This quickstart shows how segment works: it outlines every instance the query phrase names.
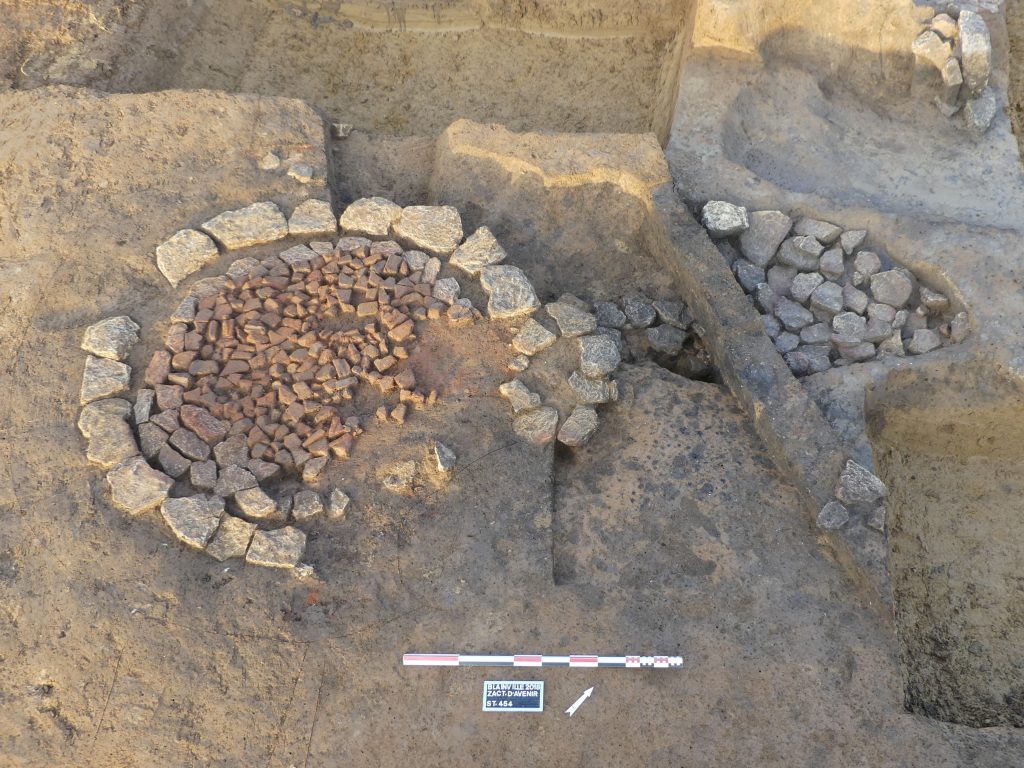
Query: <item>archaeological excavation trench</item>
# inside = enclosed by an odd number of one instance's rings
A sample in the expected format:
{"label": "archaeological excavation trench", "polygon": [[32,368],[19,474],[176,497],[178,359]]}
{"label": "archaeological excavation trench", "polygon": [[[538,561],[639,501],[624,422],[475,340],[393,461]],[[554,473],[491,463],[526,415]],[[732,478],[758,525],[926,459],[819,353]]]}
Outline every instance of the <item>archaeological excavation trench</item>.
{"label": "archaeological excavation trench", "polygon": [[[171,765],[495,765],[515,753],[533,765],[922,765],[994,768],[1024,764],[1024,538],[1018,531],[1022,470],[1020,245],[1024,179],[1005,107],[1014,103],[1016,30],[996,0],[946,4],[720,0],[526,2],[100,2],[16,4],[0,36],[0,135],[0,342],[11,346],[0,512],[0,656],[16,686],[0,692],[0,750],[23,765],[129,765],[137,755]],[[546,721],[480,713],[480,670],[404,670],[404,652],[667,652],[685,661],[672,675],[614,677],[601,670],[508,670],[548,681]],[[571,720],[559,714],[591,684],[594,694]]]}

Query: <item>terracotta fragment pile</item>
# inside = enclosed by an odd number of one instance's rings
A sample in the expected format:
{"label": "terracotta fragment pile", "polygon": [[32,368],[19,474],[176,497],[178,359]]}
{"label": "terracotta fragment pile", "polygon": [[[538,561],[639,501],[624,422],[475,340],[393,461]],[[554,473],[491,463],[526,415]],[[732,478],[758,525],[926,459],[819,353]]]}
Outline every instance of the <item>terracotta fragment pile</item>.
{"label": "terracotta fragment pile", "polygon": [[[398,393],[400,402],[388,411],[393,420],[403,422],[407,409],[434,402],[437,393],[420,391],[413,372],[405,363],[416,340],[414,321],[451,313],[451,308],[433,296],[433,276],[424,272],[430,258],[418,251],[405,252],[393,241],[374,242],[361,238],[342,238],[336,247],[317,243],[319,253],[300,245],[261,263],[246,274],[227,279],[221,292],[197,300],[192,319],[169,326],[165,349],[155,352],[145,372],[145,382],[155,390],[159,426],[171,429],[171,442],[187,459],[204,460],[210,453],[198,443],[212,444],[232,435],[244,436],[250,459],[272,463],[286,471],[301,470],[308,461],[326,457],[347,458],[362,427],[359,417],[345,415],[343,407],[360,384],[368,384],[383,394]],[[200,438],[177,437],[183,429]]]}

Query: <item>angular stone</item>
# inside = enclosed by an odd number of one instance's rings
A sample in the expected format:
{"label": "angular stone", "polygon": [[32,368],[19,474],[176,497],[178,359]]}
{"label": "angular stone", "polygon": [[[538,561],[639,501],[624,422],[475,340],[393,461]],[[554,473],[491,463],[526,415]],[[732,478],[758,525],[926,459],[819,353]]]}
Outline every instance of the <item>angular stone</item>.
{"label": "angular stone", "polygon": [[350,496],[340,489],[333,489],[329,498],[327,510],[328,517],[336,520],[344,517],[351,502]]}
{"label": "angular stone", "polygon": [[873,505],[886,496],[887,490],[883,482],[875,475],[863,466],[852,460],[848,460],[840,477],[835,490],[836,499],[849,506]]}
{"label": "angular stone", "polygon": [[254,476],[258,483],[271,479],[277,476],[281,473],[281,466],[276,463],[255,459],[250,459],[245,465]]}
{"label": "angular stone", "polygon": [[755,303],[762,313],[771,314],[774,310],[775,304],[777,303],[778,297],[766,281],[765,283],[760,283],[755,286],[754,293]]}
{"label": "angular stone", "polygon": [[959,109],[959,99],[963,83],[962,72],[959,61],[955,58],[951,57],[941,66],[942,88],[937,98],[941,110],[949,117]]}
{"label": "angular stone", "polygon": [[382,484],[388,490],[396,494],[409,495],[413,494],[416,468],[416,462],[410,460],[393,464],[385,469],[382,478]]}
{"label": "angular stone", "polygon": [[831,329],[824,323],[818,323],[803,328],[800,333],[800,341],[804,344],[825,344],[829,343],[832,333]]}
{"label": "angular stone", "polygon": [[324,507],[320,494],[311,490],[305,490],[296,493],[293,498],[292,511],[292,517],[297,521],[304,521],[312,519],[323,513]]}
{"label": "angular stone", "polygon": [[617,329],[598,326],[596,332],[597,334],[606,336],[614,341],[618,350],[622,353],[624,349],[624,345],[622,332]]}
{"label": "angular stone", "polygon": [[251,540],[257,528],[257,525],[233,516],[225,515],[222,519],[216,532],[206,547],[206,552],[215,559],[222,562],[228,559],[244,557],[248,549]]}
{"label": "angular stone", "polygon": [[477,276],[482,268],[503,262],[507,255],[488,228],[484,226],[479,228],[470,236],[455,250],[450,259],[450,264],[464,271],[473,276]]}
{"label": "angular stone", "polygon": [[790,238],[784,241],[777,255],[777,262],[783,265],[793,267],[800,271],[809,272],[817,271],[819,264],[819,256],[821,251],[814,253],[815,249],[812,244],[818,242],[812,238],[808,238],[804,236]]}
{"label": "angular stone", "polygon": [[337,224],[330,203],[326,201],[317,199],[308,199],[299,204],[294,210],[288,222],[288,234],[294,237],[314,237],[327,235],[332,237],[337,231]]}
{"label": "angular stone", "polygon": [[431,257],[424,268],[422,278],[425,283],[433,285],[436,281],[442,266],[440,259],[436,257]]}
{"label": "angular stone", "polygon": [[149,421],[155,399],[155,390],[146,388],[138,390],[132,412],[134,422],[137,426]]}
{"label": "angular stone", "polygon": [[204,223],[201,228],[226,250],[233,250],[278,240],[288,235],[288,226],[284,215],[274,202],[258,202],[244,208],[225,212]]}
{"label": "angular stone", "polygon": [[950,303],[948,297],[941,293],[930,289],[921,285],[919,292],[922,305],[931,313],[939,313],[944,312],[949,309]]}
{"label": "angular stone", "polygon": [[250,458],[249,451],[245,438],[241,436],[234,436],[214,446],[213,452],[216,462],[222,469],[231,465],[244,466]]}
{"label": "angular stone", "polygon": [[275,170],[279,168],[281,164],[281,159],[275,152],[268,152],[257,163],[260,170],[269,171]]}
{"label": "angular stone", "polygon": [[578,447],[586,444],[596,432],[599,425],[599,419],[596,411],[593,407],[577,406],[559,429],[557,435],[559,442],[572,447]]}
{"label": "angular stone", "polygon": [[819,269],[822,275],[829,279],[836,280],[842,277],[845,271],[843,252],[841,248],[833,248],[824,252],[819,261]]}
{"label": "angular stone", "polygon": [[570,304],[559,301],[545,305],[546,313],[555,320],[563,337],[576,337],[595,332],[597,326],[597,318],[588,312]]}
{"label": "angular stone", "polygon": [[836,530],[842,528],[849,520],[849,513],[846,507],[839,502],[834,500],[825,504],[821,510],[817,518],[817,522],[820,527],[827,530]]}
{"label": "angular stone", "polygon": [[[227,272],[228,276],[237,281],[244,281],[251,275],[253,271],[261,267],[261,262],[252,257],[244,257],[233,261],[228,267]],[[177,320],[174,322],[187,322],[195,316],[193,302],[193,307],[192,318]],[[195,302],[194,297],[185,297],[190,298]]]}
{"label": "angular stone", "polygon": [[204,442],[192,431],[184,428],[180,428],[172,433],[169,439],[170,444],[188,458],[194,460],[204,460],[208,458],[210,454],[210,446]]}
{"label": "angular stone", "polygon": [[92,402],[83,408],[78,420],[79,429],[88,441],[86,455],[89,461],[97,464],[104,468],[110,468],[140,453],[130,426],[126,420],[130,405],[127,401],[119,399],[107,399]]}
{"label": "angular stone", "polygon": [[523,271],[517,267],[508,265],[495,265],[482,268],[480,275],[481,285],[488,294],[488,314],[493,319],[504,319],[532,313],[540,304],[532,285]]}
{"label": "angular stone", "polygon": [[791,352],[798,348],[800,344],[800,337],[792,333],[785,332],[779,334],[774,341],[776,349],[782,354]]}
{"label": "angular stone", "polygon": [[766,334],[773,339],[781,333],[781,323],[772,315],[764,315],[762,318],[762,323]]}
{"label": "angular stone", "polygon": [[[646,329],[648,341],[652,349],[659,353],[671,356],[678,356],[682,351],[686,336],[682,330],[669,325],[662,325]],[[581,368],[585,374],[590,375],[583,365],[581,360]],[[763,284],[766,289],[768,284]]]}
{"label": "angular stone", "polygon": [[517,414],[521,412],[535,409],[541,407],[541,399],[539,395],[531,391],[518,379],[516,379],[499,385],[499,392],[511,405],[513,412]]}
{"label": "angular stone", "polygon": [[937,70],[941,70],[946,61],[952,56],[952,46],[932,31],[927,29],[919,35],[912,43],[911,50],[917,58],[929,64]]}
{"label": "angular stone", "polygon": [[872,275],[870,281],[870,287],[872,295],[877,302],[887,304],[898,309],[904,306],[909,300],[913,291],[913,283],[901,270],[889,270]]}
{"label": "angular stone", "polygon": [[795,224],[793,229],[796,235],[813,237],[819,244],[827,245],[831,245],[839,239],[842,233],[842,229],[836,225],[823,221],[805,217],[798,220]]}
{"label": "angular stone", "polygon": [[723,201],[710,201],[704,205],[702,213],[702,223],[712,238],[718,239],[739,234],[747,229],[749,225],[746,208]]}
{"label": "angular stone", "polygon": [[346,234],[376,238],[384,238],[389,236],[392,228],[400,218],[402,213],[401,207],[391,201],[381,197],[360,198],[346,207],[339,220],[341,230]]}
{"label": "angular stone", "polygon": [[421,250],[436,256],[449,255],[462,241],[463,233],[461,218],[457,209],[450,206],[408,206],[403,209],[397,222],[393,223],[393,231],[396,239],[405,246]]}
{"label": "angular stone", "polygon": [[128,390],[131,368],[123,363],[117,361],[88,355],[86,360],[80,394],[80,403],[84,405],[95,400],[108,397]]}
{"label": "angular stone", "polygon": [[421,251],[412,250],[404,251],[404,259],[412,272],[423,271],[434,257],[430,257]]}
{"label": "angular stone", "polygon": [[241,511],[249,518],[264,519],[273,517],[278,511],[278,503],[259,487],[251,487],[237,491],[234,495],[234,499]]}
{"label": "angular stone", "polygon": [[780,211],[759,211],[748,214],[749,228],[740,234],[739,241],[740,251],[747,260],[760,267],[766,267],[773,258],[782,242],[789,233],[792,226],[792,219]]}
{"label": "angular stone", "polygon": [[879,356],[898,357],[904,357],[906,353],[902,339],[902,333],[899,330],[892,332],[891,336],[880,344],[879,343],[878,352]]}
{"label": "angular stone", "polygon": [[227,465],[222,468],[216,483],[214,491],[218,496],[226,497],[231,496],[243,490],[257,487],[257,481],[255,477],[249,470],[237,465]]}
{"label": "angular stone", "polygon": [[210,492],[214,491],[217,480],[217,467],[215,462],[210,460],[191,463],[190,471],[190,483],[197,490]]}
{"label": "angular stone", "polygon": [[932,30],[947,40],[951,40],[957,35],[957,23],[951,16],[945,13],[938,13],[931,21],[930,25]]}
{"label": "angular stone", "polygon": [[849,284],[845,284],[842,289],[844,307],[855,313],[864,314],[869,304],[869,298],[866,293]]}
{"label": "angular stone", "polygon": [[866,238],[867,234],[867,230],[848,230],[843,233],[840,238],[840,244],[843,251],[847,256],[851,255],[862,245]]}
{"label": "angular stone", "polygon": [[169,437],[167,433],[152,422],[148,422],[139,426],[138,430],[139,436],[139,446],[142,453],[145,457],[151,459],[157,456],[162,446],[166,444]]}
{"label": "angular stone", "polygon": [[792,332],[798,332],[803,328],[813,322],[814,318],[810,311],[801,305],[781,296],[776,302],[775,311],[775,315],[786,329]]}
{"label": "angular stone", "polygon": [[110,487],[112,500],[115,505],[134,516],[159,506],[166,497],[174,481],[165,474],[152,468],[141,456],[135,456],[116,466],[107,473],[106,478]]}
{"label": "angular stone", "polygon": [[517,416],[513,422],[513,432],[522,439],[537,445],[547,444],[555,439],[558,425],[558,411],[552,407],[547,406]]}
{"label": "angular stone", "polygon": [[304,483],[314,483],[318,481],[325,470],[328,460],[327,456],[319,456],[309,460],[303,465],[302,472],[302,478]]}
{"label": "angular stone", "polygon": [[579,337],[580,369],[589,378],[602,378],[613,372],[618,366],[621,360],[617,345],[612,339],[604,335],[591,335]]}
{"label": "angular stone", "polygon": [[766,275],[764,270],[760,267],[748,262],[744,259],[737,259],[732,266],[736,278],[746,293],[753,293],[757,285],[766,282]]}
{"label": "angular stone", "polygon": [[610,328],[620,329],[626,325],[626,316],[615,303],[606,301],[599,301],[594,304],[595,315],[599,326]]}
{"label": "angular stone", "polygon": [[508,369],[516,373],[527,370],[529,366],[529,357],[524,354],[519,354],[511,359],[508,364]]}
{"label": "angular stone", "polygon": [[997,99],[994,89],[988,88],[980,95],[967,101],[964,110],[964,118],[968,128],[976,134],[981,134],[987,131],[992,124],[997,113]]}
{"label": "angular stone", "polygon": [[880,319],[869,319],[867,325],[864,329],[864,341],[868,341],[874,344],[879,344],[888,339],[892,332],[892,325]]}
{"label": "angular stone", "polygon": [[971,95],[979,95],[988,85],[992,64],[992,46],[991,37],[986,22],[980,14],[967,10],[961,10],[958,20],[959,43],[964,81]]}
{"label": "angular stone", "polygon": [[687,311],[684,303],[675,301],[667,301],[659,300],[652,303],[657,315],[658,320],[663,323],[685,330],[692,324],[693,320]]}
{"label": "angular stone", "polygon": [[618,396],[618,389],[616,383],[589,378],[574,370],[567,381],[575,394],[579,403],[585,405],[594,405],[616,400]]}
{"label": "angular stone", "polygon": [[224,513],[224,502],[221,498],[202,495],[165,499],[161,505],[161,514],[168,526],[178,539],[187,545],[199,549],[205,548],[219,526]]}
{"label": "angular stone", "polygon": [[831,363],[828,345],[802,345],[796,349],[784,355],[785,360],[795,375],[807,375],[824,372],[831,368]]}
{"label": "angular stone", "polygon": [[646,328],[653,324],[657,316],[656,310],[654,309],[653,304],[646,299],[638,296],[628,296],[623,298],[622,305],[629,327],[636,328]]}
{"label": "angular stone", "polygon": [[895,319],[896,313],[896,309],[886,304],[878,303],[869,303],[867,309],[867,315],[870,320],[880,320],[891,325]]}
{"label": "angular stone", "polygon": [[766,276],[766,280],[776,295],[780,297],[788,294],[792,284],[798,272],[796,268],[782,265],[775,265],[768,269]]}
{"label": "angular stone", "polygon": [[448,475],[452,473],[457,461],[457,457],[454,451],[439,441],[434,441],[433,446],[433,451],[436,470],[443,475]]}
{"label": "angular stone", "polygon": [[161,446],[157,456],[157,461],[163,471],[172,478],[178,478],[188,472],[191,465],[191,461],[183,456],[177,451],[166,443]]}
{"label": "angular stone", "polygon": [[879,505],[870,513],[866,516],[865,523],[868,527],[880,532],[884,532],[886,524],[886,509],[884,505]]}
{"label": "angular stone", "polygon": [[133,321],[127,316],[118,316],[105,319],[87,328],[80,348],[99,357],[117,361],[125,361],[134,345],[138,342],[140,326]]}
{"label": "angular stone", "polygon": [[200,279],[194,282],[188,287],[189,294],[199,300],[217,295],[224,289],[226,278],[222,275]]}
{"label": "angular stone", "polygon": [[156,248],[156,261],[159,269],[174,288],[188,276],[210,264],[218,258],[219,252],[215,243],[205,234],[195,230],[188,229],[178,231],[165,242]]}
{"label": "angular stone", "polygon": [[871,343],[860,340],[854,337],[850,337],[834,334],[832,337],[832,342],[835,346],[844,360],[848,360],[852,362],[862,362],[874,358],[876,351],[875,346]]}
{"label": "angular stone", "polygon": [[316,258],[316,253],[306,245],[297,245],[287,249],[279,254],[279,259],[292,268],[306,265]]}
{"label": "angular stone", "polygon": [[302,531],[290,526],[269,531],[259,530],[255,531],[245,557],[247,563],[266,567],[293,568],[299,564],[304,553],[306,544],[306,535]]}
{"label": "angular stone", "polygon": [[177,307],[168,318],[171,323],[188,323],[195,319],[197,307],[197,298],[192,295],[187,295],[181,301]]}
{"label": "angular stone", "polygon": [[303,184],[308,184],[312,182],[315,176],[315,170],[312,165],[305,163],[293,163],[286,174]]}
{"label": "angular stone", "polygon": [[812,309],[831,315],[838,313],[843,309],[843,299],[842,288],[834,282],[826,281],[816,288],[812,293],[810,299],[810,305]]}
{"label": "angular stone", "polygon": [[930,329],[925,328],[916,330],[906,346],[906,351],[913,355],[920,355],[941,347],[942,343],[941,338],[938,333]]}
{"label": "angular stone", "polygon": [[822,275],[816,272],[806,272],[797,274],[793,281],[789,292],[791,297],[796,301],[802,303],[806,303],[815,289],[825,281]]}
{"label": "angular stone", "polygon": [[432,293],[433,297],[451,306],[459,297],[461,287],[456,279],[450,277],[438,280],[435,282]]}
{"label": "angular stone", "polygon": [[863,336],[866,328],[866,321],[863,317],[853,312],[841,312],[833,317],[831,322],[833,333],[856,338],[858,341],[863,340]]}
{"label": "angular stone", "polygon": [[526,355],[533,355],[551,346],[558,337],[532,318],[528,318],[525,322],[517,335],[513,338],[512,343],[515,350]]}
{"label": "angular stone", "polygon": [[180,417],[182,425],[195,433],[201,440],[211,445],[217,443],[227,435],[228,427],[223,421],[212,416],[206,408],[185,404],[180,407]]}

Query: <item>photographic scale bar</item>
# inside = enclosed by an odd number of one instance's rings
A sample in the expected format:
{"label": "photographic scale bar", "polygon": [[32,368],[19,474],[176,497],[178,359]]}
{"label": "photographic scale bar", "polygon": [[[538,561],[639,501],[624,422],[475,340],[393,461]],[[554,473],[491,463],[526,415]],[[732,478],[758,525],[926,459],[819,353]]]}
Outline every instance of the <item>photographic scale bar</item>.
{"label": "photographic scale bar", "polygon": [[679,668],[683,667],[683,659],[679,656],[642,656],[638,655],[618,656],[577,655],[557,656],[535,655],[478,655],[405,653],[403,657],[403,666],[425,666],[430,667],[453,666],[502,667],[559,667],[582,668],[641,668],[656,669]]}

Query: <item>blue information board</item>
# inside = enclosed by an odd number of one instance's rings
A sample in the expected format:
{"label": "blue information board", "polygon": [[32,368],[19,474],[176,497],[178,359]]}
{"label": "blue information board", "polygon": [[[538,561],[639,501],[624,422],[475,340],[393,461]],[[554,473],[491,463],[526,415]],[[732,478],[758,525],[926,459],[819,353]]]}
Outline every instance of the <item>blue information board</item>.
{"label": "blue information board", "polygon": [[543,701],[544,681],[485,681],[483,693],[483,712],[543,712]]}

